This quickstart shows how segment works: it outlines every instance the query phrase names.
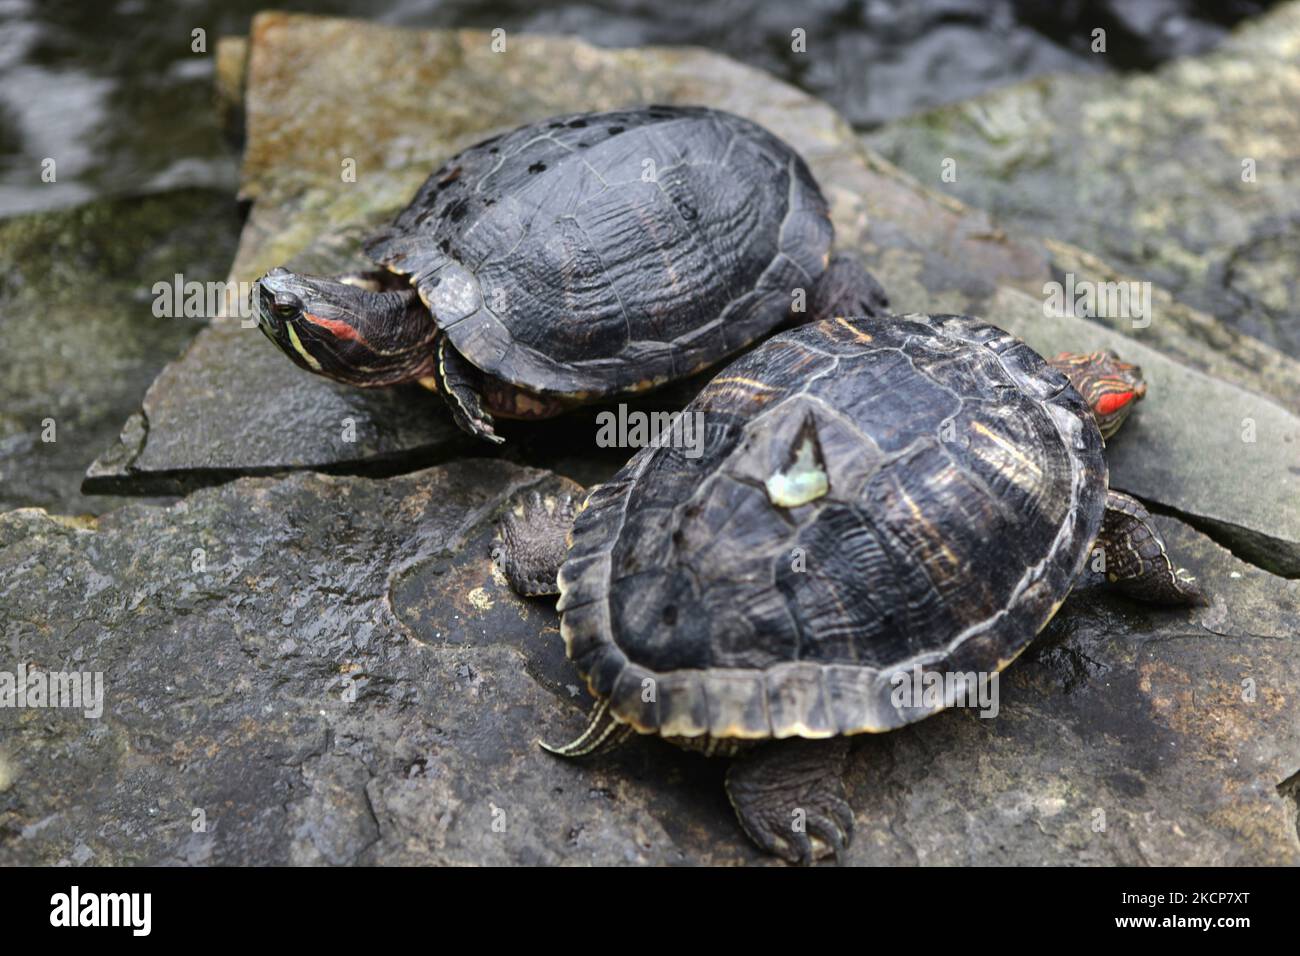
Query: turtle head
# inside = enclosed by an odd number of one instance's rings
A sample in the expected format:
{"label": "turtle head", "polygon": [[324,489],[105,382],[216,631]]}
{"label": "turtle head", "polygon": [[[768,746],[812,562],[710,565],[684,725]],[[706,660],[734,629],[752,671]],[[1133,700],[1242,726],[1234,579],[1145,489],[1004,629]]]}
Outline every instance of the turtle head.
{"label": "turtle head", "polygon": [[412,288],[404,285],[391,289],[365,276],[333,278],[305,275],[276,267],[255,283],[252,295],[261,330],[300,367],[344,383],[364,387],[381,386],[416,380],[432,373],[437,325]]}
{"label": "turtle head", "polygon": [[1049,363],[1065,374],[1090,407],[1104,438],[1108,438],[1116,432],[1130,414],[1137,402],[1146,395],[1146,386],[1139,366],[1123,362],[1114,351],[1107,350],[1086,354],[1062,352]]}

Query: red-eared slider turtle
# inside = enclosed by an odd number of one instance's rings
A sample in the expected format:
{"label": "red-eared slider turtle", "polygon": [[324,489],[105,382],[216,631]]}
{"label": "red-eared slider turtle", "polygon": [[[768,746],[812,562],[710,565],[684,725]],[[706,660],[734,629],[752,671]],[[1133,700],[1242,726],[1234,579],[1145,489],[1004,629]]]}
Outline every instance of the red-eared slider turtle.
{"label": "red-eared slider turtle", "polygon": [[764,850],[802,861],[845,847],[853,824],[839,775],[849,735],[898,729],[961,699],[949,690],[942,702],[895,697],[903,674],[988,676],[1008,666],[1044,627],[1074,586],[1108,583],[1135,599],[1174,605],[1203,601],[1193,581],[1175,569],[1145,508],[1131,497],[1109,490],[1103,444],[1145,392],[1139,369],[1107,353],[1044,360],[1021,341],[988,324],[962,315],[822,320],[778,335],[723,369],[684,411],[702,415],[707,438],[699,458],[673,447],[644,447],[612,480],[590,492],[574,520],[572,503],[531,500],[503,517],[498,562],[516,590],[558,593],[566,649],[599,702],[588,730],[558,754],[585,754],[636,733],[654,733],[711,754],[740,755],[727,774],[727,791],[744,829]]}
{"label": "red-eared slider turtle", "polygon": [[526,126],[466,149],[433,174],[393,224],[365,243],[366,254],[390,271],[333,279],[274,269],[259,281],[254,296],[262,330],[299,366],[346,383],[372,387],[415,381],[441,392],[461,428],[496,442],[492,416],[538,419],[578,403],[648,388],[697,372],[752,343],[788,319],[880,312],[884,293],[860,265],[847,256],[830,257],[833,232],[826,201],[803,160],[787,144],[760,126],[727,112],[697,107],[651,106],[643,108],[564,116]]}

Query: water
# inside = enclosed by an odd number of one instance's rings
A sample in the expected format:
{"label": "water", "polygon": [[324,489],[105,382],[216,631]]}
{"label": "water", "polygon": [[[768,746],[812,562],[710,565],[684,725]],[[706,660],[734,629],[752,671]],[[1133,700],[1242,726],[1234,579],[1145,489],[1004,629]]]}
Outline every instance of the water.
{"label": "water", "polygon": [[[355,16],[404,26],[493,28],[578,35],[598,45],[688,44],[710,47],[767,70],[833,103],[859,128],[1045,71],[1089,71],[1146,68],[1169,56],[1197,52],[1217,43],[1229,25],[1267,5],[1263,0],[1092,0],[864,0],[823,0],[802,5],[736,0],[703,4],[695,0],[592,0],[546,6],[515,0],[493,3],[333,0],[315,4],[289,1],[276,8]],[[195,185],[234,190],[238,160],[223,142],[211,110],[212,54],[218,35],[246,32],[251,15],[269,3],[250,0],[191,0],[187,2],[0,0],[0,215],[79,203],[96,197]],[[1088,50],[1092,27],[1106,28],[1109,52],[1101,57]],[[205,29],[208,54],[191,52],[191,30]],[[808,53],[791,52],[791,30],[806,30]],[[41,182],[42,162],[54,159],[57,182]]]}

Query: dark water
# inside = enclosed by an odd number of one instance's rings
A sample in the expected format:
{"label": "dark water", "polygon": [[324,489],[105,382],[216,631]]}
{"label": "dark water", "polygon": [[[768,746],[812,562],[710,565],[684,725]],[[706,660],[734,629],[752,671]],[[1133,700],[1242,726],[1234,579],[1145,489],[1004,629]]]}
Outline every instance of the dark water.
{"label": "dark water", "polygon": [[[1170,56],[1203,50],[1219,40],[1229,25],[1269,4],[1262,0],[986,0],[825,0],[808,4],[663,0],[605,0],[540,6],[535,2],[449,2],[329,0],[272,4],[281,8],[369,18],[392,24],[431,27],[470,27],[573,34],[600,45],[689,44],[710,47],[772,72],[830,101],[860,128],[1043,72],[1144,69]],[[234,188],[237,161],[220,139],[211,110],[212,53],[217,35],[246,32],[251,15],[269,4],[252,0],[197,0],[193,2],[0,0],[0,215],[77,203],[100,196],[194,185]],[[1107,30],[1108,52],[1102,57],[1089,51],[1091,30],[1099,26]],[[191,30],[206,30],[208,55],[191,52]],[[791,30],[806,30],[808,53],[791,52]],[[56,160],[57,183],[41,183],[41,162]]]}

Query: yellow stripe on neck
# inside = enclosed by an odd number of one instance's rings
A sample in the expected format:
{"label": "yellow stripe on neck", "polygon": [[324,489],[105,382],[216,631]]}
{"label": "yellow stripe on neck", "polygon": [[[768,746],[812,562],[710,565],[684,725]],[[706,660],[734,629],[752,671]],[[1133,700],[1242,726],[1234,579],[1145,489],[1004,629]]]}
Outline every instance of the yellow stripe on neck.
{"label": "yellow stripe on neck", "polygon": [[293,347],[304,359],[313,370],[318,372],[321,371],[321,366],[317,360],[307,351],[298,337],[292,325],[286,324],[285,327]]}

